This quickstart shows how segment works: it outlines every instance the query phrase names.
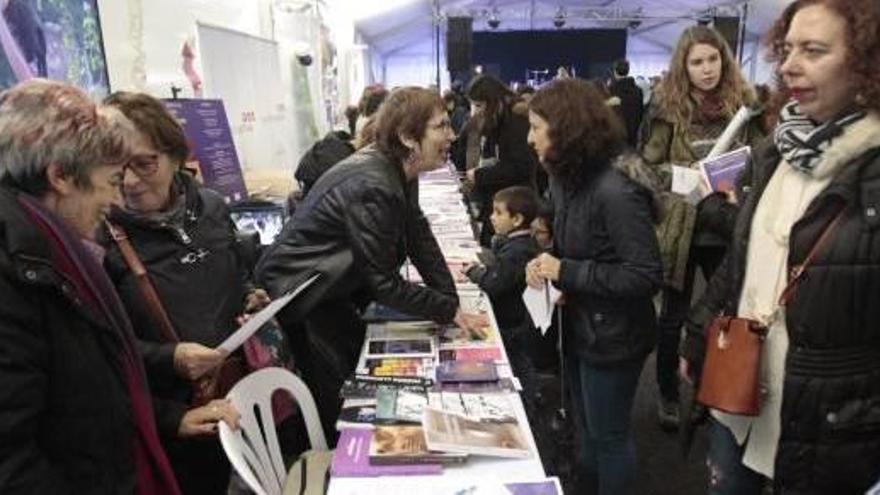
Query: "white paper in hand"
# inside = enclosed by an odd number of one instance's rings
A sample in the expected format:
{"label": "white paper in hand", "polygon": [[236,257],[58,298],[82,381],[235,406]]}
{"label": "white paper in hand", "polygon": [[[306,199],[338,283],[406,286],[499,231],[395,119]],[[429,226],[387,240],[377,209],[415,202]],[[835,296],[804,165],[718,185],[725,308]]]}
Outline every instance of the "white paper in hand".
{"label": "white paper in hand", "polygon": [[253,315],[240,327],[223,342],[216,349],[232,353],[291,301],[298,295],[312,284],[321,274],[316,274],[299,286],[280,297],[274,300],[259,312]]}
{"label": "white paper in hand", "polygon": [[675,165],[672,165],[672,182],[671,189],[673,193],[684,196],[687,201],[696,204],[701,198],[701,194],[699,188],[700,183],[703,179],[701,172],[697,170]]}
{"label": "white paper in hand", "polygon": [[541,330],[543,336],[551,325],[554,308],[562,293],[553,286],[549,281],[545,281],[544,286],[540,289],[535,289],[528,285],[523,293],[522,298],[535,326]]}

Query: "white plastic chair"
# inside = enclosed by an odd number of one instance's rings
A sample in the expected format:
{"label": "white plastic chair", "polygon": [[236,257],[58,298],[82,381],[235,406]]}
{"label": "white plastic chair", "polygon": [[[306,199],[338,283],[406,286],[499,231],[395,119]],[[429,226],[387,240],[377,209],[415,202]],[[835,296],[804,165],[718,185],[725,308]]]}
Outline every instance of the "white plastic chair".
{"label": "white plastic chair", "polygon": [[233,430],[223,422],[219,422],[219,435],[224,450],[232,465],[249,487],[259,495],[281,495],[287,475],[275,429],[275,424],[270,399],[275,390],[282,389],[290,392],[298,405],[304,420],[312,449],[324,451],[328,448],[314,400],[307,386],[298,376],[283,368],[269,367],[254,372],[239,381],[227,395],[241,416],[238,430]]}

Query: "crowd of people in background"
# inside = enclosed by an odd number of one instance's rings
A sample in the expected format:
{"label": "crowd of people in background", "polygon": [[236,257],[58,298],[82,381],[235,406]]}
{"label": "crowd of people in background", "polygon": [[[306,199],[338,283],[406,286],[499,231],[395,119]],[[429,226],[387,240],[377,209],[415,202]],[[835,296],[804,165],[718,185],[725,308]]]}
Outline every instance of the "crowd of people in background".
{"label": "crowd of people in background", "polygon": [[[880,480],[880,290],[880,10],[877,0],[794,0],[765,37],[778,71],[776,86],[751,87],[720,33],[700,24],[682,32],[662,80],[633,77],[626,59],[614,63],[608,80],[585,81],[564,70],[540,88],[516,88],[485,72],[448,89],[367,87],[358,106],[346,109],[346,125],[316,142],[301,158],[295,176],[300,186],[293,213],[278,238],[257,259],[239,237],[221,196],[199,184],[183,166],[189,151],[182,129],[161,102],[145,94],[118,92],[99,103],[71,85],[38,79],[20,84],[0,95],[0,493],[155,494],[227,494],[231,471],[217,436],[219,421],[235,428],[240,413],[218,392],[196,386],[223,368],[233,381],[247,372],[243,356],[214,350],[248,314],[320,272],[317,283],[279,314],[280,334],[316,400],[324,433],[334,439],[343,381],[354,371],[366,328],[360,314],[372,302],[479,335],[487,322],[460,306],[452,276],[418,201],[419,174],[452,164],[488,255],[464,271],[489,297],[515,373],[523,379],[523,397],[548,474],[560,474],[568,462],[576,473],[565,483],[572,493],[624,494],[632,491],[637,463],[631,416],[640,374],[656,348],[657,427],[687,433],[702,421],[709,425],[708,494],[861,494]],[[701,406],[683,407],[682,386],[698,388],[707,347],[706,326],[718,314],[752,319],[768,330],[760,359],[761,407],[758,416],[737,415]],[[744,106],[749,117],[724,147],[750,146],[750,161],[731,192],[700,190],[696,203],[672,191],[674,167],[692,168],[707,156]],[[549,282],[562,292],[551,332],[540,336],[519,297],[527,286],[540,288]],[[545,377],[564,382],[570,415],[560,419],[541,395]],[[425,284],[412,283],[400,275],[407,258],[419,271]],[[553,440],[550,425],[577,440],[571,445]]]}

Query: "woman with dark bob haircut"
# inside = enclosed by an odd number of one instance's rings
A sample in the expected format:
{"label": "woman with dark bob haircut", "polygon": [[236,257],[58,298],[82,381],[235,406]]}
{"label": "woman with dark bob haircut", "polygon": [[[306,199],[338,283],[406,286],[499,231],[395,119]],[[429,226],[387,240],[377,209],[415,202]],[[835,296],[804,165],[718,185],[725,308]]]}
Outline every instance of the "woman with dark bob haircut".
{"label": "woman with dark bob haircut", "polygon": [[[549,190],[555,212],[553,250],[532,260],[526,267],[527,283],[538,288],[549,280],[564,293],[565,305],[561,305],[567,382],[577,418],[582,422],[582,468],[588,483],[598,484],[598,493],[605,495],[630,493],[636,466],[636,456],[631,434],[631,411],[641,369],[654,344],[656,321],[652,298],[662,284],[663,271],[654,227],[655,215],[653,192],[659,189],[658,181],[636,155],[625,153],[625,132],[619,119],[595,88],[581,80],[558,79],[538,91],[530,103],[528,138],[550,178]],[[585,487],[585,492],[592,493],[596,487]]]}
{"label": "woman with dark bob haircut", "polygon": [[[305,379],[315,397],[326,433],[332,438],[340,406],[338,393],[344,380],[353,372],[364,337],[365,327],[357,313],[372,300],[400,311],[442,323],[453,323],[466,330],[479,331],[482,322],[475,315],[464,313],[460,310],[453,279],[418,202],[418,177],[420,173],[444,166],[454,136],[441,97],[426,89],[410,87],[395,90],[377,112],[375,123],[375,144],[362,149],[321,176],[276,241],[258,263],[257,276],[273,297],[281,295],[316,274],[320,277],[300,299],[287,308],[281,315],[282,325],[292,340],[295,357]],[[408,256],[428,286],[422,286],[403,280],[399,268]]]}
{"label": "woman with dark bob haircut", "polygon": [[[707,346],[703,328],[718,313],[756,320],[768,329],[761,356],[760,377],[763,392],[760,414],[751,418],[712,410],[709,458],[711,494],[759,493],[770,478],[779,494],[863,493],[880,478],[880,298],[880,82],[880,4],[875,0],[798,0],[789,5],[769,33],[768,42],[790,100],[782,109],[772,139],[754,151],[748,191],[739,192],[741,206],[728,256],[702,298],[689,314],[681,354],[680,373],[690,379],[697,375]],[[803,265],[810,252],[814,253],[803,273],[792,282],[794,269]],[[778,300],[790,282],[794,288],[784,307]]]}

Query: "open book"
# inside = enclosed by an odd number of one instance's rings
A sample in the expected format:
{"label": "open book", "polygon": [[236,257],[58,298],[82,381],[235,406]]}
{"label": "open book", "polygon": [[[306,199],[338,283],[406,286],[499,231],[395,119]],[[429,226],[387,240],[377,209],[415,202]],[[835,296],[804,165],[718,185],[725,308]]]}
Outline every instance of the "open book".
{"label": "open book", "polygon": [[424,411],[423,427],[427,447],[432,451],[516,458],[530,458],[532,454],[520,424],[516,422],[497,423],[474,420],[455,414],[428,407]]}

